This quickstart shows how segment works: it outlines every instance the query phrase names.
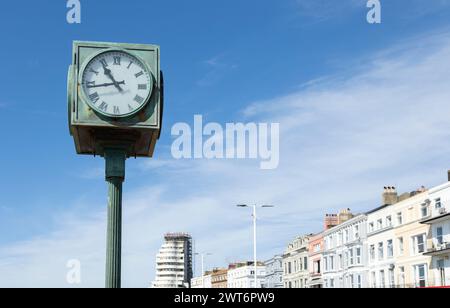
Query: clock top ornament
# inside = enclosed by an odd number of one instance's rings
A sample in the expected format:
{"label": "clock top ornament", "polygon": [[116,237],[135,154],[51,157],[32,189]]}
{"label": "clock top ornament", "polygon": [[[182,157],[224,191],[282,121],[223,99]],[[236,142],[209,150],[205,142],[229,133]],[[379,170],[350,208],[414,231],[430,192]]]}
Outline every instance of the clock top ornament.
{"label": "clock top ornament", "polygon": [[112,148],[117,147],[126,148],[128,157],[152,157],[156,143],[160,136],[163,107],[163,79],[160,67],[160,51],[159,46],[152,45],[91,42],[82,42],[76,41],[73,45],[73,61],[69,69],[68,84],[69,124],[71,135],[73,136],[78,154],[97,155],[104,155],[105,148]]}

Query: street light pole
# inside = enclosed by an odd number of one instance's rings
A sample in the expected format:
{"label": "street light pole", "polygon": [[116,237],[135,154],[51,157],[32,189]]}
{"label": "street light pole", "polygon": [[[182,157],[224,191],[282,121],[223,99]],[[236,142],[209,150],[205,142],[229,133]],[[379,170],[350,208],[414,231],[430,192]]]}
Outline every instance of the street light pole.
{"label": "street light pole", "polygon": [[253,205],[253,241],[254,265],[254,285],[256,289],[257,287],[257,225],[256,227],[257,222],[256,209],[256,205]]}
{"label": "street light pole", "polygon": [[201,267],[202,283],[202,287],[205,288],[205,271],[204,264],[205,256],[209,256],[212,254],[210,253],[197,253],[194,255],[200,255],[201,257]]}
{"label": "street light pole", "polygon": [[[257,205],[255,204],[252,206],[253,210],[252,218],[253,222],[253,249],[254,269],[254,287],[257,288]],[[270,208],[275,207],[272,205],[262,205],[261,208]],[[239,207],[245,207],[249,208],[250,206],[244,204],[242,205],[236,205]]]}

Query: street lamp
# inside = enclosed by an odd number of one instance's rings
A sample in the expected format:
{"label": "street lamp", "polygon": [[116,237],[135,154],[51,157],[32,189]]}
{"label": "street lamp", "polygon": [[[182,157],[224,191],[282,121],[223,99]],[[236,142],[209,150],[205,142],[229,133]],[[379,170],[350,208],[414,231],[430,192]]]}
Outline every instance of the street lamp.
{"label": "street lamp", "polygon": [[210,256],[213,254],[211,253],[195,253],[196,256],[200,255],[201,257],[201,267],[202,283],[202,287],[205,288],[205,281],[204,260],[205,256]]}
{"label": "street lamp", "polygon": [[257,220],[257,216],[256,209],[257,207],[264,208],[272,208],[276,206],[272,205],[263,205],[257,206],[256,204],[251,206],[244,204],[240,204],[236,206],[242,208],[253,208],[253,215],[252,213],[253,221],[253,244],[254,264],[254,287],[257,288],[257,226],[256,228]]}

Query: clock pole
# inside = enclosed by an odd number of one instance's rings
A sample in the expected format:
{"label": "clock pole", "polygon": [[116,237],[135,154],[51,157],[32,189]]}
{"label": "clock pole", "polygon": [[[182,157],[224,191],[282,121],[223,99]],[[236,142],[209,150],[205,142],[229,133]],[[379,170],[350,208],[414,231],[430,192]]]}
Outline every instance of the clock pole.
{"label": "clock pole", "polygon": [[[153,157],[156,144],[161,134],[163,112],[164,92],[163,76],[160,67],[160,47],[156,45],[75,41],[73,45],[73,61],[69,67],[67,92],[68,96],[68,116],[70,133],[73,137],[77,154],[99,156],[105,158],[105,178],[108,186],[105,284],[106,288],[121,288],[122,216],[122,186],[125,180],[125,166],[127,157]],[[108,96],[105,102],[102,98],[106,87],[117,88],[116,95]],[[125,73],[119,69],[124,58],[131,61],[123,61],[131,73]],[[137,92],[130,95],[122,96],[128,90]],[[102,68],[93,66],[92,63],[100,63]],[[104,83],[104,75],[111,81]],[[102,79],[92,79],[101,74]]]}
{"label": "clock pole", "polygon": [[104,153],[106,166],[105,170],[106,180],[108,184],[108,209],[107,232],[107,245],[106,268],[106,288],[121,288],[121,254],[122,232],[122,187],[125,177],[125,163],[127,155],[126,149],[118,148],[106,148]]}

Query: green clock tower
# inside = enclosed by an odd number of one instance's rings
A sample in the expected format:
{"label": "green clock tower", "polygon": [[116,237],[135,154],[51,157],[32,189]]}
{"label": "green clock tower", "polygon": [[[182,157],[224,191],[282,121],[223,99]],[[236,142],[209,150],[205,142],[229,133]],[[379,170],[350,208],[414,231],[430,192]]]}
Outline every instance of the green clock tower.
{"label": "green clock tower", "polygon": [[106,280],[106,288],[121,288],[122,183],[125,179],[125,160],[130,157],[152,157],[161,132],[163,109],[163,77],[160,67],[160,47],[153,45],[131,44],[75,41],[73,45],[73,54],[68,76],[68,108],[70,133],[73,137],[77,154],[100,156],[105,157],[105,177],[109,187],[108,202]]}

